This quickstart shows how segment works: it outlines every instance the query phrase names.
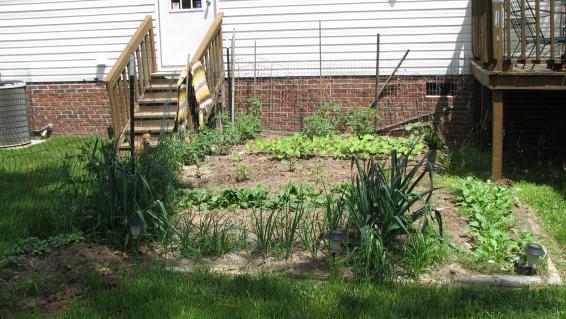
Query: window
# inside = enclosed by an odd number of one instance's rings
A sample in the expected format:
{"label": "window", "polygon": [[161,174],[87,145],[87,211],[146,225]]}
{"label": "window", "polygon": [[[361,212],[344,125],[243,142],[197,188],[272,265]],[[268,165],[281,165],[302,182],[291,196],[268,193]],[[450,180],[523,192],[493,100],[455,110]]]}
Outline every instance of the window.
{"label": "window", "polygon": [[202,8],[202,0],[171,0],[171,9],[175,11],[178,10],[184,10],[197,9]]}
{"label": "window", "polygon": [[450,82],[427,82],[426,85],[426,95],[429,96],[454,96],[455,91],[455,87],[454,83]]}

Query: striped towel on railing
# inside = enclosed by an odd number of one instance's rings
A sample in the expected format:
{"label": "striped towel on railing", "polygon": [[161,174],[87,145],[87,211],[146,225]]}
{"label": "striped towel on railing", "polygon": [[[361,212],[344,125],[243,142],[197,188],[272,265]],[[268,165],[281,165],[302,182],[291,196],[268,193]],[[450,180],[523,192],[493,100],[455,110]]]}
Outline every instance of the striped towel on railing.
{"label": "striped towel on railing", "polygon": [[197,62],[191,66],[191,72],[193,77],[192,82],[195,92],[196,100],[198,105],[201,112],[204,116],[204,121],[206,122],[210,113],[210,107],[213,103],[211,95],[206,81],[205,70],[203,66],[200,62]]}

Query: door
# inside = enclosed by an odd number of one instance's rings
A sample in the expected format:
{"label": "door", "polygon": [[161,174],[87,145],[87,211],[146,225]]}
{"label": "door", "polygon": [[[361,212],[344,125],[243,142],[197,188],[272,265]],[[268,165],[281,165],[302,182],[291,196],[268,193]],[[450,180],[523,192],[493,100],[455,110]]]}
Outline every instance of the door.
{"label": "door", "polygon": [[215,12],[216,0],[158,0],[158,31],[160,44],[159,61],[160,69],[165,70],[179,69],[185,66],[187,62],[187,55],[194,53],[215,17]]}

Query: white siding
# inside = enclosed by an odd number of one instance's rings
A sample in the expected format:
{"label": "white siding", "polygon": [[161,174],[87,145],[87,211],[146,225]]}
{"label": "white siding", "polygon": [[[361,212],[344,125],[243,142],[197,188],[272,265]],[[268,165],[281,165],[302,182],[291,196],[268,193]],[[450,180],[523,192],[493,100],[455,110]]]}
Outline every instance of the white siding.
{"label": "white siding", "polygon": [[[319,74],[319,50],[322,50],[322,75],[367,75],[375,73],[376,46],[376,34],[381,33],[381,46],[380,63],[382,75],[391,72],[407,49],[411,50],[399,74],[421,75],[428,74],[465,74],[469,72],[467,61],[471,55],[471,1],[465,0],[219,0],[219,10],[225,13],[223,28],[226,47],[230,45],[232,30],[236,30],[236,59],[239,76],[253,76],[254,46],[256,42],[257,75],[262,76],[303,76]],[[321,25],[321,47],[319,47],[319,20]]]}
{"label": "white siding", "polygon": [[[9,80],[16,79],[31,82],[72,81],[93,80],[96,76],[100,80],[111,68],[116,59],[146,15],[154,15],[155,9],[154,0],[0,0],[0,68],[1,80]],[[97,68],[97,60],[105,59],[109,62],[106,68]]]}

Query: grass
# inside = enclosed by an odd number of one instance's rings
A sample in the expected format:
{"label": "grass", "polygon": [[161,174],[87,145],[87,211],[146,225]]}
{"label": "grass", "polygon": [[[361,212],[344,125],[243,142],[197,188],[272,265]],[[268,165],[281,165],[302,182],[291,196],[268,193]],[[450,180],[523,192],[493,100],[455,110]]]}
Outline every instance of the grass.
{"label": "grass", "polygon": [[[53,137],[43,143],[19,149],[12,150],[0,149],[0,210],[1,214],[0,223],[0,253],[10,247],[16,239],[30,236],[47,237],[61,231],[57,226],[56,217],[59,210],[64,209],[65,193],[62,188],[66,179],[74,172],[64,164],[69,155],[77,154],[80,147],[92,141],[94,138],[78,137]],[[72,168],[73,160],[69,160]]]}
{"label": "grass", "polygon": [[564,318],[566,314],[566,287],[558,287],[539,289],[499,289],[480,286],[455,287],[418,285],[382,285],[365,282],[351,282],[340,280],[333,280],[322,282],[305,279],[299,280],[278,275],[242,276],[231,277],[203,272],[190,274],[172,273],[159,268],[146,269],[138,268],[133,275],[121,281],[116,288],[109,290],[97,290],[95,279],[91,286],[91,291],[81,300],[73,304],[55,318],[377,318]]}

